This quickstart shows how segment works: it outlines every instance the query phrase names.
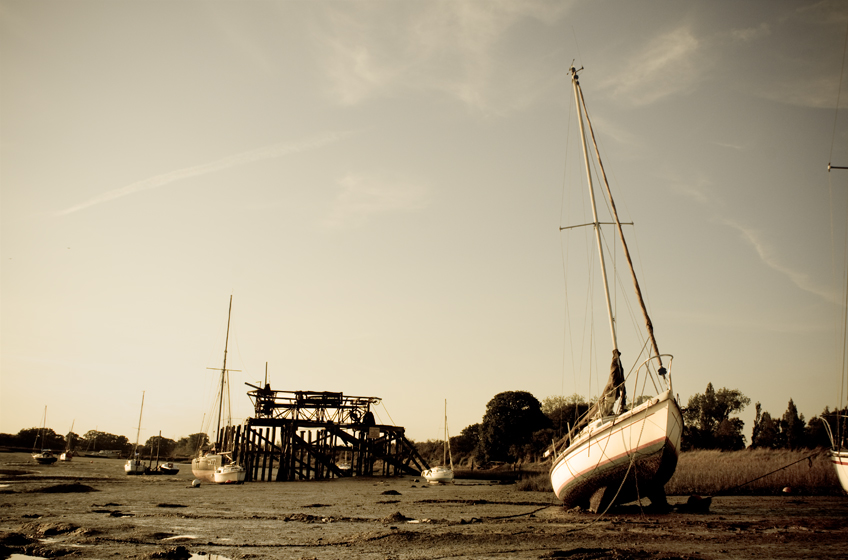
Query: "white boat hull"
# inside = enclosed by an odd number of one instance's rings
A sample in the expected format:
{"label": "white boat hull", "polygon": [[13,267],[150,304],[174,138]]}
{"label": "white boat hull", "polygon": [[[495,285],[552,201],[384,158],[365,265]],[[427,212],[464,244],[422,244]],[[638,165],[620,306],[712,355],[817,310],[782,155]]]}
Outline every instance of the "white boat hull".
{"label": "white boat hull", "polygon": [[218,468],[214,473],[214,482],[218,484],[239,484],[244,482],[246,475],[246,470],[241,466],[237,464],[229,464]]}
{"label": "white boat hull", "polygon": [[422,477],[432,484],[453,482],[454,478],[454,472],[450,467],[444,466],[439,466],[434,468],[422,471]]}
{"label": "white boat hull", "polygon": [[192,472],[194,476],[202,481],[213,483],[215,482],[215,471],[223,465],[223,456],[216,454],[209,454],[204,456],[196,458],[192,460]]}
{"label": "white boat hull", "polygon": [[848,492],[848,450],[843,449],[841,450],[831,450],[830,455],[831,461],[833,464],[844,492]]}
{"label": "white boat hull", "polygon": [[644,497],[660,496],[664,499],[663,486],[670,479],[676,468],[683,425],[681,411],[669,391],[662,394],[624,414],[606,421],[596,421],[576,437],[569,447],[557,456],[550,473],[553,490],[566,508],[578,506],[597,511],[612,503],[626,503]]}
{"label": "white boat hull", "polygon": [[124,468],[127,475],[142,475],[146,473],[147,469],[143,462],[137,459],[129,459],[125,464]]}
{"label": "white boat hull", "polygon": [[173,462],[166,462],[168,463],[163,463],[157,466],[155,470],[158,474],[171,475],[175,475],[179,473],[179,469],[175,466]]}

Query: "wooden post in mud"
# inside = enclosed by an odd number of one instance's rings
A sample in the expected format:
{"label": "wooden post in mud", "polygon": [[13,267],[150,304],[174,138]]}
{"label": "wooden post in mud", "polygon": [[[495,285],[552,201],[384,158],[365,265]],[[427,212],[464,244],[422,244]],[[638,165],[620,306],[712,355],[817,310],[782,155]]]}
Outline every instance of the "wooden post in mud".
{"label": "wooden post in mud", "polygon": [[261,473],[260,480],[265,481],[266,479],[266,472],[268,460],[269,451],[267,438],[270,430],[267,426],[264,430],[265,436],[261,446],[262,462]]}
{"label": "wooden post in mud", "polygon": [[276,435],[277,426],[272,426],[270,429],[270,439],[269,443],[270,449],[269,457],[268,476],[267,480],[271,482],[273,472],[275,455]]}

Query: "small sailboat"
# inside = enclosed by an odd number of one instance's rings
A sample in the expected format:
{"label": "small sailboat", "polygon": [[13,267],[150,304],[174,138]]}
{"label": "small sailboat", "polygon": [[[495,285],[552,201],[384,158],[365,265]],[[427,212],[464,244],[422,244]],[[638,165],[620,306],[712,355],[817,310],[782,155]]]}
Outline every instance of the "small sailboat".
{"label": "small sailboat", "polygon": [[148,474],[169,475],[175,475],[179,473],[179,470],[173,462],[166,462],[160,463],[161,437],[161,430],[157,441],[156,462],[155,466],[150,463],[148,470]]}
{"label": "small sailboat", "polygon": [[[223,444],[220,440],[222,420],[225,410],[228,418],[226,425],[230,425],[230,405],[228,397],[229,389],[228,373],[227,364],[227,352],[232,306],[232,295],[230,298],[223,361],[219,389],[216,404],[218,409],[215,435],[216,441],[214,447],[209,451],[205,453],[198,451],[198,456],[192,460],[192,472],[195,477],[203,481],[212,483],[216,482],[216,478],[223,478],[231,476],[229,472],[218,475],[218,471],[223,467],[231,465],[234,461],[230,453],[226,452],[222,449]],[[241,466],[241,482],[245,477],[245,471]],[[238,477],[238,473],[233,476]]]}
{"label": "small sailboat", "polygon": [[[32,457],[38,464],[51,465],[57,461],[57,457],[53,454],[51,450],[44,448],[45,441],[47,405],[45,406],[43,418],[41,433],[36,437],[36,441],[33,448]],[[41,449],[40,451],[36,451],[40,439]]]}
{"label": "small sailboat", "polygon": [[60,454],[59,460],[67,462],[67,461],[71,461],[74,456],[72,449],[73,445],[72,437],[73,439],[73,429],[75,421],[72,421],[72,425],[66,438],[66,448],[64,452]]}
{"label": "small sailboat", "polygon": [[[681,411],[672,393],[670,372],[672,356],[659,353],[651,322],[635,274],[622,229],[600,157],[578,78],[578,70],[572,67],[570,71],[575,99],[592,211],[593,225],[612,340],[612,364],[609,378],[599,399],[552,449],[553,460],[550,475],[554,492],[567,508],[578,506],[595,511],[603,511],[614,503],[625,503],[646,497],[660,507],[667,506],[664,487],[676,468],[683,425]],[[648,342],[642,348],[650,350],[636,360],[634,386],[651,378],[659,393],[631,409],[627,408],[625,377],[618,345],[617,322],[614,316],[605,261],[605,254],[597,208],[587,145],[587,132],[584,127],[588,127],[588,136],[592,139],[599,177],[603,184],[607,203],[627,264],[645,324]]]}
{"label": "small sailboat", "polygon": [[447,405],[445,399],[444,433],[443,456],[442,464],[426,470],[421,473],[422,477],[432,484],[445,483],[451,483],[454,479],[454,475],[447,419]]}
{"label": "small sailboat", "polygon": [[352,471],[352,453],[350,449],[345,449],[340,452],[340,455],[336,463],[337,468],[346,474],[350,474]]}
{"label": "small sailboat", "polygon": [[214,476],[214,482],[217,484],[238,484],[243,483],[246,477],[246,471],[244,467],[233,461],[231,455],[228,453],[222,453],[227,459],[229,461],[215,469]]}
{"label": "small sailboat", "polygon": [[146,474],[147,468],[138,453],[138,447],[143,410],[144,398],[144,392],[143,392],[136,439],[131,456],[125,464],[124,468],[127,475],[141,475]]}

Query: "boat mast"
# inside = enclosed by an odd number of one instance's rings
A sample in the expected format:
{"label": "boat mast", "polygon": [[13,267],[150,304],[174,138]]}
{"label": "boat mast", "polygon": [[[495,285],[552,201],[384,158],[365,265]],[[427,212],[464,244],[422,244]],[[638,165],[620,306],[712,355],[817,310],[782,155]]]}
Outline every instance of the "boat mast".
{"label": "boat mast", "polygon": [[33,447],[33,452],[36,452],[38,444],[39,438],[42,440],[41,446],[43,450],[45,448],[44,441],[44,435],[46,427],[46,419],[47,405],[45,405],[43,416],[42,427],[41,431],[37,435]]}
{"label": "boat mast", "polygon": [[596,204],[585,133],[583,117],[585,109],[576,70],[573,66],[570,70],[575,97],[582,146],[593,215],[593,224],[601,267],[605,297],[611,334],[613,349],[617,350],[617,339],[615,325],[615,321],[612,310],[611,300],[601,236],[600,223],[598,219]]}
{"label": "boat mast", "polygon": [[[571,72],[575,92],[575,96],[579,96],[577,103],[580,116],[580,126],[587,172],[590,176],[585,137],[583,133],[583,122],[582,117],[585,115],[587,125],[591,136],[596,157],[616,227],[628,265],[635,291],[643,316],[650,341],[660,367],[657,373],[664,375],[665,371],[654,333],[652,322],[649,316],[634,269],[629,251],[623,232],[622,224],[619,218],[602,162],[591,124],[577,77],[577,70],[572,67]],[[605,270],[604,273],[604,281],[606,292],[608,310],[610,315],[611,329],[614,320],[610,308],[609,290],[607,284]],[[599,249],[603,266],[603,257],[600,242],[599,227],[595,213],[595,226]],[[593,212],[595,212],[594,194],[592,196]],[[615,334],[613,327],[613,342],[616,349]]]}
{"label": "boat mast", "polygon": [[232,304],[232,294],[230,300],[228,314],[228,321],[225,342],[223,364],[221,372],[221,381],[219,407],[216,429],[216,451],[220,452],[220,449],[217,449],[219,443],[221,422],[223,409],[224,394],[225,380],[227,372],[226,366],[227,360],[228,334],[229,335],[230,324]]}
{"label": "boat mast", "polygon": [[140,428],[142,420],[143,406],[145,393],[143,390],[139,420],[137,431],[137,435],[133,452],[135,457],[137,450],[140,434]]}
{"label": "boat mast", "polygon": [[446,398],[445,401],[445,409],[444,426],[445,430],[444,431],[445,442],[443,448],[443,458],[442,465],[446,465],[447,463],[448,440],[447,416],[446,403]]}

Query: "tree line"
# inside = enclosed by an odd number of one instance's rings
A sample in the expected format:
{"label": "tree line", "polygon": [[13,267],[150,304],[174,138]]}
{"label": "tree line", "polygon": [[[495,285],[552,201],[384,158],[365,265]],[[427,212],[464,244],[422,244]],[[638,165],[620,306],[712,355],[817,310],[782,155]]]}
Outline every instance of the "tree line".
{"label": "tree line", "polygon": [[[705,391],[691,397],[685,407],[681,407],[684,423],[681,446],[683,451],[705,449],[732,451],[747,448],[791,449],[831,447],[829,432],[835,435],[848,433],[848,408],[832,411],[826,407],[822,413],[806,421],[791,398],[783,415],[772,417],[758,402],[750,444],[743,433],[744,423],[738,416],[752,401],[738,390],[723,388],[716,390],[709,382]],[[489,402],[481,422],[466,427],[456,436],[449,438],[455,464],[470,466],[503,463],[532,462],[541,460],[554,441],[561,439],[589,409],[592,403],[578,394],[565,397],[550,397],[540,401],[527,391],[510,391],[497,394]],[[440,461],[442,442],[430,440],[416,445],[423,457],[429,461]],[[650,397],[643,397],[632,403],[634,407]]]}
{"label": "tree line", "polygon": [[[134,445],[126,436],[91,430],[82,435],[70,432],[64,436],[49,428],[29,428],[20,430],[17,434],[0,433],[0,447],[28,449],[70,450],[77,454],[96,454],[100,451],[118,451],[127,458],[132,452]],[[188,457],[195,455],[198,449],[209,444],[208,436],[203,433],[196,433],[176,440],[159,436],[151,436],[143,445],[139,444],[137,451],[142,457],[154,457],[158,454],[161,458]]]}
{"label": "tree line", "polygon": [[[704,393],[692,396],[682,411],[684,423],[681,446],[683,451],[700,449],[737,450],[746,448],[791,449],[829,447],[831,443],[829,434],[848,434],[848,408],[832,411],[826,407],[823,412],[807,421],[790,398],[786,411],[780,416],[771,416],[758,401],[750,445],[743,434],[744,422],[736,416],[752,401],[736,389],[723,388],[715,390],[709,382]],[[481,422],[468,426],[449,440],[455,463],[477,464],[532,462],[541,460],[554,441],[561,439],[589,409],[592,404],[580,395],[549,397],[541,401],[526,391],[509,391],[495,395],[488,403]],[[119,450],[123,456],[129,456],[134,445],[124,436],[92,430],[81,436],[72,432],[63,436],[48,428],[27,428],[15,434],[0,433],[0,446],[21,449],[73,450],[77,453],[95,453],[100,450]],[[206,434],[197,433],[175,440],[158,436],[151,437],[137,450],[144,458],[158,455],[163,458],[189,457],[210,443]],[[439,439],[416,443],[419,453],[430,462],[441,462],[443,442]],[[630,404],[636,406],[649,397],[643,397]]]}

